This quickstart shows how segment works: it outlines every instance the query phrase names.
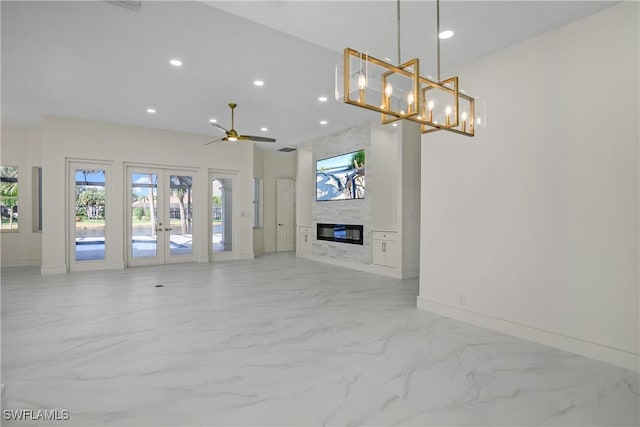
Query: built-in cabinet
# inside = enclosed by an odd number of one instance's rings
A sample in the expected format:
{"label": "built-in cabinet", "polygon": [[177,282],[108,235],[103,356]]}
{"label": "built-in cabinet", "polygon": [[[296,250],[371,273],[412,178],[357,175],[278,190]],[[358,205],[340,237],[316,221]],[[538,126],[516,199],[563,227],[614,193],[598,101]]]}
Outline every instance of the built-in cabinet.
{"label": "built-in cabinet", "polygon": [[400,268],[400,260],[401,262],[400,250],[398,244],[398,236],[396,232],[382,231],[372,231],[372,264],[392,268]]}
{"label": "built-in cabinet", "polygon": [[311,252],[313,236],[313,228],[310,226],[299,226],[298,247],[299,252],[307,254]]}

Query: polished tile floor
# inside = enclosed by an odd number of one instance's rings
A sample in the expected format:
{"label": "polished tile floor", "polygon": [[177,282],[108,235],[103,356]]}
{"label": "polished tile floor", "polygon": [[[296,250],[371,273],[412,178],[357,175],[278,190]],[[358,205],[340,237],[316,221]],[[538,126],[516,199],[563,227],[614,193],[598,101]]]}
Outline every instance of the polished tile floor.
{"label": "polished tile floor", "polygon": [[[36,268],[14,268],[2,270],[2,382],[6,384],[6,409],[68,409],[71,420],[48,423],[52,425],[102,426],[317,425],[466,425],[626,425],[639,425],[639,378],[637,373],[415,309],[418,280],[400,281],[305,260],[287,253],[267,255],[254,260],[141,268],[42,277]],[[2,425],[47,425],[42,422],[6,422]]]}

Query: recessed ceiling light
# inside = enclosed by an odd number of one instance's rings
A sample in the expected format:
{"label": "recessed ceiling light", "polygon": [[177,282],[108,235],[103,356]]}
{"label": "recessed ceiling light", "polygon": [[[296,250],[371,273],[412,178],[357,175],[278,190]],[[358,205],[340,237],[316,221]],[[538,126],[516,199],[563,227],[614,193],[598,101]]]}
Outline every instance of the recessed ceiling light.
{"label": "recessed ceiling light", "polygon": [[318,99],[319,102],[326,102],[328,98],[325,96],[320,96]]}
{"label": "recessed ceiling light", "polygon": [[213,123],[217,123],[217,119],[213,118],[212,118],[208,120],[210,121],[208,122]]}
{"label": "recessed ceiling light", "polygon": [[268,128],[266,127],[262,127],[260,130],[264,132],[267,132],[268,130]]}
{"label": "recessed ceiling light", "polygon": [[172,59],[169,61],[171,65],[176,67],[180,67],[184,64],[178,59]]}
{"label": "recessed ceiling light", "polygon": [[440,31],[439,38],[442,39],[446,39],[451,38],[454,34],[454,32],[450,30],[446,30],[441,32]]}
{"label": "recessed ceiling light", "polygon": [[264,84],[265,83],[261,80],[256,80],[252,83],[256,86],[263,86]]}
{"label": "recessed ceiling light", "polygon": [[147,113],[151,114],[155,114],[156,112],[156,110],[152,108],[147,108]]}
{"label": "recessed ceiling light", "polygon": [[321,120],[320,123],[322,125],[326,125],[329,123],[325,120]]}
{"label": "recessed ceiling light", "polygon": [[392,125],[393,127],[397,127],[399,125],[397,123],[393,123]]}

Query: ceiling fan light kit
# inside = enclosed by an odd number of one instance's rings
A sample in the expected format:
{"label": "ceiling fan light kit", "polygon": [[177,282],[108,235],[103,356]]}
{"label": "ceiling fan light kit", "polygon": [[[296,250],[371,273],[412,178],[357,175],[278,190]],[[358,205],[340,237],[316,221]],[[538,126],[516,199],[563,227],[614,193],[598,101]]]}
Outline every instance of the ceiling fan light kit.
{"label": "ceiling fan light kit", "polygon": [[210,125],[214,127],[222,132],[226,134],[226,136],[216,139],[205,144],[206,145],[221,141],[227,141],[232,142],[240,140],[247,140],[259,142],[275,142],[276,139],[267,137],[246,135],[239,135],[235,129],[234,122],[234,111],[238,104],[232,103],[228,103],[231,110],[231,129],[228,130],[216,123],[210,121]]}
{"label": "ceiling fan light kit", "polygon": [[475,99],[459,90],[458,77],[441,80],[440,75],[439,0],[437,2],[437,79],[421,76],[418,57],[402,63],[400,59],[400,20],[398,0],[398,65],[394,65],[363,52],[348,48],[344,50],[343,63],[338,65],[335,72],[335,96],[338,101],[381,113],[381,124],[387,124],[402,120],[409,120],[419,123],[423,134],[443,130],[471,137],[475,136],[475,129],[486,125],[484,118],[484,109],[478,111]]}

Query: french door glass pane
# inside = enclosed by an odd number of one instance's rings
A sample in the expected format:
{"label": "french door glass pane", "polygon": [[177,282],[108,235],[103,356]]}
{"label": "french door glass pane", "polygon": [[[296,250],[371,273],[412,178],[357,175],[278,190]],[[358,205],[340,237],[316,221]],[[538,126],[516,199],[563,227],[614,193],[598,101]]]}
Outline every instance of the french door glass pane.
{"label": "french door glass pane", "polygon": [[169,202],[169,225],[170,232],[169,251],[170,255],[188,255],[192,254],[192,223],[193,201],[193,180],[191,176],[177,175],[170,175]]}
{"label": "french door glass pane", "polygon": [[106,205],[105,201],[106,181],[105,170],[75,169],[75,261],[87,261],[104,260],[106,243],[105,236]]}
{"label": "french door glass pane", "polygon": [[232,250],[232,197],[233,195],[232,180],[228,178],[223,178],[219,179],[213,178],[212,183],[212,248],[213,252],[223,252]]}
{"label": "french door glass pane", "polygon": [[132,203],[132,207],[131,253],[133,258],[156,257],[158,252],[156,230],[158,226],[157,211],[157,198],[158,178],[157,174],[132,173],[131,179]]}
{"label": "french door glass pane", "polygon": [[1,221],[0,229],[18,231],[18,168],[14,166],[0,166],[0,195]]}

